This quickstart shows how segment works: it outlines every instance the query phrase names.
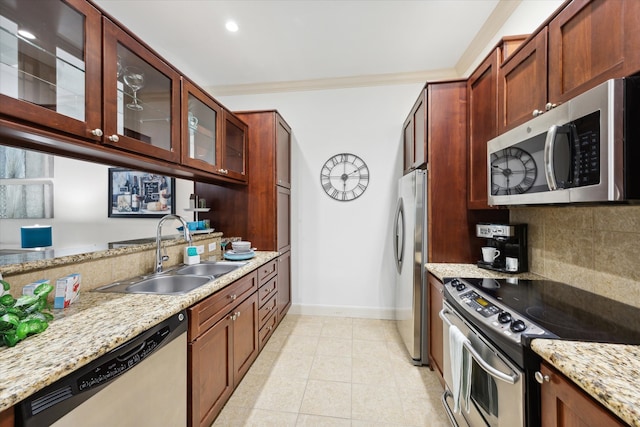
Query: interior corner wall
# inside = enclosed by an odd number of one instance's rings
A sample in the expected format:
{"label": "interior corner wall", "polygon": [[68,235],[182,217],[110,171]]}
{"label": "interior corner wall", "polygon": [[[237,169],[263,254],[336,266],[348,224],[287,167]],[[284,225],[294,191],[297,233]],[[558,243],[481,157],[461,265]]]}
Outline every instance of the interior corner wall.
{"label": "interior corner wall", "polygon": [[[292,129],[292,203],[291,207],[292,249],[292,312],[314,314],[380,318],[393,318],[393,289],[396,273],[392,249],[392,229],[397,197],[397,182],[402,172],[402,151],[401,140],[402,124],[419,94],[423,84],[402,85],[217,97],[220,102],[233,111],[246,110],[277,109]],[[324,191],[320,183],[320,170],[325,161],[333,155],[344,152],[356,154],[366,162],[370,172],[370,183],[364,194],[357,199],[347,202],[333,200]]]}

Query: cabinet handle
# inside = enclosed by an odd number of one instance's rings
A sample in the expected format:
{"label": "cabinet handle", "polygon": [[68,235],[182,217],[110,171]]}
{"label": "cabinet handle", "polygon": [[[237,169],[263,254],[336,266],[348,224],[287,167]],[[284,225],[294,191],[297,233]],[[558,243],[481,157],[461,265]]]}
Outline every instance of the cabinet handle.
{"label": "cabinet handle", "polygon": [[548,382],[550,381],[550,377],[547,375],[543,375],[540,371],[536,371],[534,375],[535,379],[539,384],[543,384],[544,382]]}
{"label": "cabinet handle", "polygon": [[241,313],[240,311],[239,311],[235,313],[235,318],[236,318],[240,317]]}
{"label": "cabinet handle", "polygon": [[91,129],[91,134],[95,136],[99,137],[103,136],[103,131],[101,129],[97,128],[92,130]]}
{"label": "cabinet handle", "polygon": [[119,138],[118,135],[115,134],[108,137],[108,139],[109,141],[114,142],[119,142]]}
{"label": "cabinet handle", "polygon": [[552,109],[557,107],[557,104],[548,102],[545,106],[546,111],[550,111]]}
{"label": "cabinet handle", "polygon": [[228,170],[226,169],[218,169],[218,172],[224,174],[228,174]]}
{"label": "cabinet handle", "polygon": [[536,109],[532,112],[533,117],[537,117],[543,114],[544,112],[544,111]]}
{"label": "cabinet handle", "polygon": [[269,289],[265,289],[265,293],[270,293],[271,292],[271,288],[267,288]]}
{"label": "cabinet handle", "polygon": [[237,296],[236,294],[231,294],[233,295],[229,295],[229,297],[231,300],[232,301],[236,300]]}
{"label": "cabinet handle", "polygon": [[231,320],[234,321],[236,320],[236,317],[235,313],[229,316],[230,321]]}
{"label": "cabinet handle", "polygon": [[267,312],[268,311],[271,311],[272,309],[272,307],[268,306],[270,307],[266,307]]}

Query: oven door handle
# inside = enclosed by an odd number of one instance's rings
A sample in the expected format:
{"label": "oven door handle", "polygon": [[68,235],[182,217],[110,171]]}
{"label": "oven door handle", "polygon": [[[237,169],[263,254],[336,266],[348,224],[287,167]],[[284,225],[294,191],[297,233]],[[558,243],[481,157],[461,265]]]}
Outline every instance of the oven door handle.
{"label": "oven door handle", "polygon": [[[473,358],[483,370],[485,370],[488,374],[497,379],[510,384],[515,384],[518,380],[520,376],[519,374],[512,371],[512,374],[507,374],[497,369],[484,360],[480,354],[474,349],[470,341],[467,339],[463,344]],[[446,316],[447,313],[454,314],[443,307],[438,316],[450,326],[454,326]]]}

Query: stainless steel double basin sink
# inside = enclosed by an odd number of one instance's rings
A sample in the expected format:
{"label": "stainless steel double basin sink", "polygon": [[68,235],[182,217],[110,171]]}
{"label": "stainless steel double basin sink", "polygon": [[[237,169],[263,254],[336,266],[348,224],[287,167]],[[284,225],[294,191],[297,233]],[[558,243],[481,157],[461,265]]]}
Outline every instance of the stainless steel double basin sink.
{"label": "stainless steel double basin sink", "polygon": [[102,292],[178,295],[185,294],[215,279],[239,268],[247,264],[247,262],[223,261],[217,261],[215,262],[205,262],[198,264],[175,267],[164,272],[141,276],[117,282],[95,289],[95,291]]}

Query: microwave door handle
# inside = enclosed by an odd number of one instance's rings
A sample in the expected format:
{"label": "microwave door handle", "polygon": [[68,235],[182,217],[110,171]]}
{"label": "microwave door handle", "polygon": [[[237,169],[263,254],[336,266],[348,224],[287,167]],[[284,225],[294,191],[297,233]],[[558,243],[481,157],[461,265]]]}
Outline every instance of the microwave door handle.
{"label": "microwave door handle", "polygon": [[[493,377],[509,384],[515,384],[521,376],[517,373],[506,374],[492,366],[486,361],[482,357],[472,346],[471,342],[467,339],[463,344],[473,358],[483,370]],[[449,314],[454,314],[444,308],[439,313],[439,317],[450,326],[454,326],[445,315]]]}
{"label": "microwave door handle", "polygon": [[555,177],[554,169],[553,156],[555,141],[558,129],[558,125],[553,125],[548,129],[544,147],[544,170],[546,179],[548,186],[551,191],[557,190],[557,183]]}

